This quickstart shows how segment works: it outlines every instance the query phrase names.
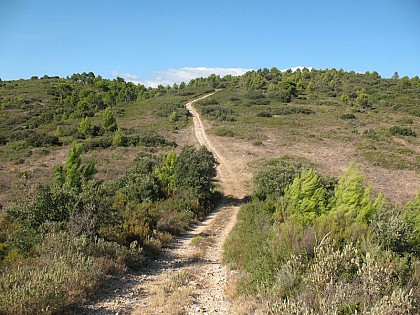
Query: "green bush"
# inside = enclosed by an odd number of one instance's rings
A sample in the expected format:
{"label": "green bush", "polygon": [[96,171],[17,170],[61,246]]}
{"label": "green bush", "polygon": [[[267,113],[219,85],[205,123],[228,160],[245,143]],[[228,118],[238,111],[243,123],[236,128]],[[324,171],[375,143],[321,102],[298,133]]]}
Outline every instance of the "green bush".
{"label": "green bush", "polygon": [[347,113],[342,115],[341,114],[340,119],[347,120],[351,120],[356,119],[356,116],[355,115],[350,113]]}
{"label": "green bush", "polygon": [[248,276],[241,280],[239,291],[243,293],[248,292],[255,292],[261,288],[271,287],[277,265],[275,257],[272,251],[272,215],[274,211],[274,206],[260,201],[255,201],[251,203],[243,205],[240,210],[235,227],[229,235],[224,245],[223,257],[225,262],[230,264],[247,272]]}
{"label": "green bush", "polygon": [[263,200],[269,197],[277,198],[283,196],[285,188],[292,183],[295,177],[299,175],[301,171],[306,168],[302,164],[298,163],[290,162],[281,160],[272,165],[268,165],[265,169],[260,172],[254,177],[255,185],[255,194],[257,198]]}
{"label": "green bush", "polygon": [[409,128],[405,127],[398,126],[394,126],[389,129],[390,133],[394,136],[406,136],[415,137],[417,136],[416,132]]}
{"label": "green bush", "polygon": [[93,150],[102,149],[108,148],[112,146],[112,138],[107,136],[102,136],[104,137],[98,137],[87,139],[81,143],[81,145],[83,152],[88,152]]}
{"label": "green bush", "polygon": [[261,111],[263,112],[259,112],[255,115],[258,117],[272,117],[272,116],[271,112],[265,111]]}
{"label": "green bush", "polygon": [[35,147],[56,146],[60,146],[61,144],[58,137],[57,136],[53,136],[46,134],[31,133],[27,139],[26,138],[26,143],[30,146]]}
{"label": "green bush", "polygon": [[300,107],[296,107],[284,106],[286,107],[282,107],[274,109],[271,111],[272,115],[283,115],[302,114],[307,115],[311,114],[315,114],[313,110],[309,108]]}
{"label": "green bush", "polygon": [[211,118],[222,121],[227,121],[231,122],[236,121],[236,115],[237,115],[235,111],[231,109],[223,108],[219,106],[212,105],[208,105],[204,107],[200,107],[201,113]]}
{"label": "green bush", "polygon": [[236,132],[233,130],[228,128],[222,127],[217,127],[219,128],[215,128],[213,132],[216,136],[225,137],[234,137],[236,136]]}

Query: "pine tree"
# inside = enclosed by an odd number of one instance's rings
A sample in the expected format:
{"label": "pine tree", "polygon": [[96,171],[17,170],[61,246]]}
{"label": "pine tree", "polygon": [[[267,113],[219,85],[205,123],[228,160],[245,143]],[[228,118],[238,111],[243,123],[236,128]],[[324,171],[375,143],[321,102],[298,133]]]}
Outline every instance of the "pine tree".
{"label": "pine tree", "polygon": [[294,179],[293,183],[286,188],[285,191],[283,202],[284,219],[290,216],[291,219],[304,225],[308,224],[316,217],[325,212],[325,190],[322,186],[320,177],[313,169],[302,171],[300,175]]}
{"label": "pine tree", "polygon": [[78,128],[79,132],[86,138],[90,138],[93,136],[94,132],[94,126],[93,126],[90,118],[88,117],[86,117],[82,119],[83,120],[79,123]]}
{"label": "pine tree", "polygon": [[362,172],[357,167],[353,162],[348,168],[340,179],[336,188],[335,187],[334,195],[330,203],[331,212],[336,212],[341,211],[346,213],[346,215],[354,218],[358,221],[368,223],[381,205],[383,201],[383,196],[380,194],[376,200],[371,200],[370,196],[372,189],[370,186],[366,188],[364,186],[365,180]]}
{"label": "pine tree", "polygon": [[70,150],[66,162],[64,166],[58,165],[54,166],[54,171],[56,182],[62,185],[67,185],[73,187],[80,188],[84,181],[91,181],[93,176],[96,172],[96,170],[94,162],[90,162],[87,166],[81,167],[81,159],[82,147],[74,142]]}
{"label": "pine tree", "polygon": [[110,131],[115,131],[117,128],[117,124],[116,119],[112,112],[108,107],[107,109],[105,109],[102,119],[102,126],[105,130]]}
{"label": "pine tree", "polygon": [[112,141],[112,145],[116,147],[123,146],[124,142],[124,138],[122,133],[120,129],[118,128],[115,133]]}
{"label": "pine tree", "polygon": [[177,156],[175,151],[170,151],[166,156],[164,160],[162,165],[154,170],[160,182],[167,193],[169,194],[171,190],[175,189],[175,168]]}

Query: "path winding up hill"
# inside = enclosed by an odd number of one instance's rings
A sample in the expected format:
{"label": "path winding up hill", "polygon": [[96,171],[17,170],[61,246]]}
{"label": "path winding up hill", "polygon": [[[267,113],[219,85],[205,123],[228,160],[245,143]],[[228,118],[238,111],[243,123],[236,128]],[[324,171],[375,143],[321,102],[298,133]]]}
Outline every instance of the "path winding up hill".
{"label": "path winding up hill", "polygon": [[228,234],[235,224],[240,203],[245,194],[245,188],[242,183],[243,165],[229,155],[229,150],[211,141],[205,131],[204,125],[193,105],[197,101],[213,95],[208,94],[186,104],[193,117],[195,135],[199,144],[204,145],[213,152],[220,164],[218,168],[218,176],[225,198],[221,205],[201,223],[178,240],[161,254],[157,260],[150,264],[145,272],[129,273],[120,278],[109,281],[104,289],[104,294],[96,303],[87,306],[83,311],[84,314],[229,314],[230,305],[225,296],[224,289],[228,276],[228,270],[221,264],[223,244]]}

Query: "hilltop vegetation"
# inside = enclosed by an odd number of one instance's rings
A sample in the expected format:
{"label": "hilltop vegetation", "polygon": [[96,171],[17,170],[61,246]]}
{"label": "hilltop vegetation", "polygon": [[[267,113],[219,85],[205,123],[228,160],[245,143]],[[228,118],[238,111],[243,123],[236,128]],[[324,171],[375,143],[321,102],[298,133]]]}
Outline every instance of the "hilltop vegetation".
{"label": "hilltop vegetation", "polygon": [[280,72],[275,68],[249,72],[238,78],[233,78],[227,83],[222,80],[219,84],[226,87],[211,99],[202,100],[200,107],[201,111],[208,119],[213,120],[213,132],[217,135],[223,135],[263,142],[274,136],[281,134],[283,138],[282,145],[289,146],[295,143],[324,145],[330,141],[351,143],[357,156],[373,165],[389,169],[402,169],[419,171],[420,160],[419,153],[420,142],[418,137],[420,125],[420,79],[416,77],[409,79],[408,77],[388,79],[381,78],[376,72],[361,74],[339,70],[303,70]]}

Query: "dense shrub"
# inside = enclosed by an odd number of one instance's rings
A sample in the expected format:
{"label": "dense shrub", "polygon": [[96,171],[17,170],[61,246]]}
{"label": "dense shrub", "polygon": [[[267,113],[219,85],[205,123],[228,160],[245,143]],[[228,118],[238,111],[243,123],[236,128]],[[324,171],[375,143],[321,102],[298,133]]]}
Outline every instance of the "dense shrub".
{"label": "dense shrub", "polygon": [[211,118],[222,121],[227,121],[232,122],[236,120],[236,115],[237,115],[235,111],[231,109],[223,108],[219,106],[211,105],[199,108],[201,109],[201,113]]}
{"label": "dense shrub", "polygon": [[342,115],[341,114],[340,119],[347,120],[351,120],[356,119],[356,116],[355,115],[350,113],[347,113]]}
{"label": "dense shrub", "polygon": [[217,174],[216,167],[218,163],[213,155],[206,147],[202,146],[197,150],[192,146],[186,146],[182,150],[177,159],[174,169],[175,186],[177,187],[191,189],[197,198],[203,201],[203,203],[208,205],[212,194],[213,179]]}
{"label": "dense shrub", "polygon": [[83,152],[88,152],[94,150],[100,149],[104,149],[112,146],[112,138],[108,136],[101,136],[103,137],[98,137],[87,139],[81,143],[81,145]]}
{"label": "dense shrub", "polygon": [[170,117],[173,112],[177,112],[179,116],[187,116],[187,117],[191,115],[189,111],[187,109],[184,104],[178,103],[167,103],[160,105],[156,111],[156,115],[162,117]]}
{"label": "dense shrub", "polygon": [[259,112],[255,115],[258,117],[272,117],[272,116],[271,112],[267,111],[261,111],[263,112]]}
{"label": "dense shrub", "polygon": [[30,146],[35,147],[58,146],[62,145],[57,136],[53,136],[46,134],[31,133],[26,139],[26,143]]}
{"label": "dense shrub", "polygon": [[302,164],[298,163],[290,162],[281,160],[273,164],[269,165],[263,170],[257,174],[254,178],[255,184],[255,194],[259,199],[263,200],[269,197],[278,197],[283,196],[285,188],[292,183],[295,177],[299,175],[301,171],[305,168]]}
{"label": "dense shrub", "polygon": [[245,97],[251,100],[255,100],[264,99],[266,98],[264,94],[262,92],[258,91],[248,91],[245,95]]}
{"label": "dense shrub", "polygon": [[394,136],[406,136],[415,137],[417,136],[416,132],[409,128],[405,127],[398,126],[394,126],[389,129],[390,133]]}
{"label": "dense shrub", "polygon": [[234,137],[236,136],[236,132],[234,130],[223,127],[219,127],[214,130],[214,134],[218,136],[225,137]]}
{"label": "dense shrub", "polygon": [[247,103],[250,105],[268,105],[272,102],[268,99],[262,98],[260,99],[252,100]]}
{"label": "dense shrub", "polygon": [[314,114],[314,112],[313,110],[309,108],[299,107],[294,107],[287,106],[278,108],[272,110],[272,114],[275,115],[283,115],[302,114],[308,115],[310,114]]}

